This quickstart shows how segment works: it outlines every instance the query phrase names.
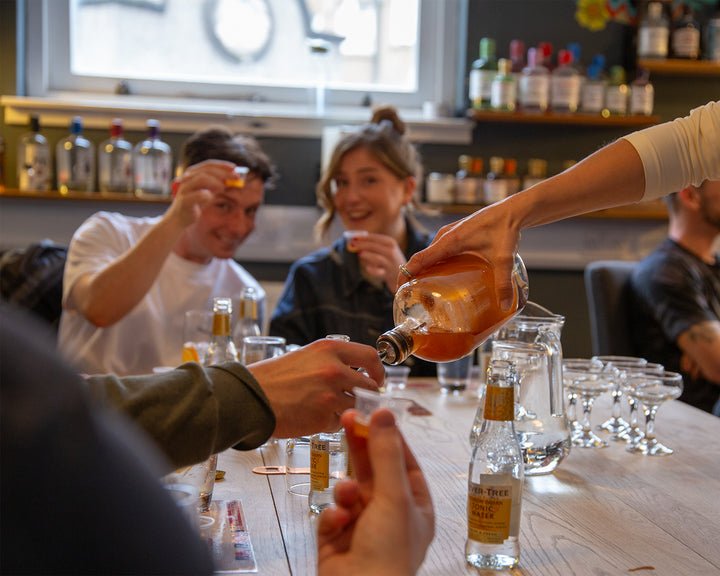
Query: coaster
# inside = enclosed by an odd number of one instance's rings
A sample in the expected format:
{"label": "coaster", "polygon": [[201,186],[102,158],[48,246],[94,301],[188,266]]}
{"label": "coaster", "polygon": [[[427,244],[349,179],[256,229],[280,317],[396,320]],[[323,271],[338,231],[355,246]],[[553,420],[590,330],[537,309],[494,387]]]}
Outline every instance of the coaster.
{"label": "coaster", "polygon": [[241,501],[237,500],[225,501],[217,501],[213,500],[210,509],[200,516],[201,535],[210,547],[215,567],[215,574],[257,573],[257,567],[250,537],[247,527]]}

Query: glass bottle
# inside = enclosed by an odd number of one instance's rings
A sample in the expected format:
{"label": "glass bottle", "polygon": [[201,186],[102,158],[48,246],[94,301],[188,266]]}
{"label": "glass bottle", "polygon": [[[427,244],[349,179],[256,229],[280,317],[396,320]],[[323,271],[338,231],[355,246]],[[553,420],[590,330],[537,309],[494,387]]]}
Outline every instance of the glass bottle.
{"label": "glass bottle", "polygon": [[135,185],[135,195],[141,197],[145,195],[161,195],[166,196],[170,194],[170,189],[172,169],[172,154],[170,146],[160,139],[160,122],[151,118],[146,123],[148,130],[147,137],[134,147],[133,154]]}
{"label": "glass bottle", "polygon": [[509,54],[511,62],[511,71],[518,81],[522,71],[526,67],[525,58],[526,49],[524,41],[515,39],[510,42],[509,50]]}
{"label": "glass bottle", "polygon": [[[352,474],[344,430],[332,433],[320,433],[310,436],[310,489],[308,500],[310,511],[315,514],[319,514],[325,508],[334,503],[334,487],[338,480]],[[343,334],[333,334],[325,337],[328,339],[349,342],[351,337]]]}
{"label": "glass bottle", "polygon": [[580,77],[573,65],[573,54],[568,50],[560,50],[558,53],[558,67],[552,72],[551,81],[551,108],[554,113],[571,114],[576,112],[579,104],[581,84]]}
{"label": "glass bottle", "polygon": [[101,193],[132,193],[134,188],[132,158],[132,145],[123,136],[123,120],[115,119],[111,122],[110,131],[110,138],[102,142],[98,149],[98,177],[99,189]]}
{"label": "glass bottle", "polygon": [[528,172],[523,181],[522,188],[526,189],[547,178],[547,161],[543,159],[532,158],[528,160]]}
{"label": "glass bottle", "polygon": [[616,65],[610,68],[610,78],[605,91],[605,107],[603,110],[603,116],[616,115],[626,115],[628,107],[628,87],[625,82],[625,71],[622,66]]}
{"label": "glass bottle", "polygon": [[716,62],[720,62],[720,11],[718,11],[714,17],[707,21],[704,32],[705,32],[705,59]]}
{"label": "glass bottle", "polygon": [[462,155],[458,157],[458,170],[455,177],[455,203],[460,204],[474,204],[476,201],[477,193],[476,189],[477,181],[473,176],[472,171],[472,157],[467,155]]}
{"label": "glass bottle", "polygon": [[385,363],[393,365],[401,363],[411,354],[423,359],[436,362],[444,362],[458,359],[468,354],[517,313],[526,304],[528,293],[527,273],[521,258],[516,253],[512,277],[515,290],[512,304],[507,312],[502,310],[495,291],[495,273],[492,265],[475,254],[463,253],[433,265],[401,286],[396,293],[394,300],[394,317],[395,327],[380,336],[376,344],[379,355]]}
{"label": "glass bottle", "polygon": [[517,101],[516,90],[516,81],[511,72],[512,62],[508,59],[502,58],[498,60],[498,71],[493,80],[491,86],[491,108],[496,111],[511,112],[515,110]]}
{"label": "glass bottle", "polygon": [[588,73],[587,78],[583,84],[581,91],[580,112],[588,114],[601,114],[604,107],[606,87],[606,82],[601,75],[602,70],[597,64],[593,64],[588,69]]}
{"label": "glass bottle", "polygon": [[654,106],[654,89],[653,85],[649,80],[649,70],[641,67],[637,71],[637,76],[630,86],[630,105],[629,109],[631,115],[652,115]]}
{"label": "glass bottle", "polygon": [[213,303],[213,317],[212,334],[205,358],[205,365],[208,366],[225,362],[234,361],[238,361],[238,354],[230,330],[230,322],[232,311],[232,301],[230,298],[216,297]]}
{"label": "glass bottle", "polygon": [[530,48],[528,51],[528,64],[523,70],[519,86],[519,100],[522,111],[529,114],[541,114],[546,112],[548,106],[550,86],[550,78],[548,69],[540,64],[540,55],[536,48]]}
{"label": "glass bottle", "polygon": [[243,341],[246,336],[257,336],[261,335],[261,329],[259,325],[258,296],[254,288],[247,287],[242,290],[239,303],[238,315],[233,332],[233,339],[237,344],[239,357],[242,358]]}
{"label": "glass bottle", "polygon": [[486,176],[484,184],[484,202],[489,205],[502,200],[508,196],[507,181],[503,179],[504,169],[505,165],[504,158],[495,156],[490,158],[489,163],[489,171]]}
{"label": "glass bottle", "polygon": [[504,171],[503,178],[506,183],[506,191],[507,197],[516,193],[520,190],[521,181],[517,173],[517,160],[514,158],[504,158]]}
{"label": "glass bottle", "polygon": [[700,46],[701,33],[699,24],[695,18],[693,10],[689,5],[683,5],[683,12],[681,17],[676,21],[672,31],[671,40],[672,54],[674,58],[683,59],[698,59],[701,53]]}
{"label": "glass bottle", "polygon": [[518,564],[520,553],[519,539],[524,468],[521,450],[514,428],[514,392],[517,381],[517,374],[512,362],[494,359],[488,363],[487,382],[480,432],[473,446],[468,478],[468,536],[465,548],[466,563],[480,569],[512,569]]}
{"label": "glass bottle", "polygon": [[5,192],[5,181],[6,177],[5,160],[6,155],[5,150],[5,141],[2,135],[0,135],[0,192]]}
{"label": "glass bottle", "polygon": [[496,44],[493,38],[484,37],[480,40],[479,49],[479,58],[473,62],[469,78],[469,95],[471,106],[477,110],[490,109],[491,105],[491,86],[498,69],[496,55]]}
{"label": "glass bottle", "polygon": [[46,139],[40,132],[39,117],[33,114],[30,119],[30,131],[22,135],[19,142],[17,154],[17,165],[18,187],[22,192],[39,191],[49,191],[50,169],[50,149]]}
{"label": "glass bottle", "polygon": [[548,42],[540,42],[538,45],[538,49],[540,56],[539,63],[543,66],[551,73],[554,68],[553,63],[553,55],[554,49],[552,43]]}
{"label": "glass bottle", "polygon": [[93,143],[83,136],[83,123],[81,117],[77,116],[72,118],[69,135],[59,141],[56,147],[57,177],[58,190],[62,194],[66,194],[70,191],[92,192],[95,184],[95,149]]}
{"label": "glass bottle", "polygon": [[646,14],[640,21],[638,29],[637,54],[638,58],[654,58],[665,59],[668,55],[668,48],[670,32],[669,21],[663,10],[663,5],[659,2],[649,2]]}
{"label": "glass bottle", "polygon": [[484,191],[485,177],[483,171],[484,165],[482,157],[474,157],[472,160],[472,175],[476,182],[475,191],[476,191],[475,198],[475,202],[481,205],[484,201]]}

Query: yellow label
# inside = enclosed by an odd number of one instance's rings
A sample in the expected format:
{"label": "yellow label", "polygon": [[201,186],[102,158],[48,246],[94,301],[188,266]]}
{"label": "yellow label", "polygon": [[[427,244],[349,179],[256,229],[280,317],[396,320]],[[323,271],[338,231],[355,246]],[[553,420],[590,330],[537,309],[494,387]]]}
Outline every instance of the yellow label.
{"label": "yellow label", "polygon": [[230,318],[229,314],[215,314],[213,318],[213,326],[212,331],[213,335],[230,335]]}
{"label": "yellow label", "polygon": [[485,396],[485,404],[483,416],[486,420],[504,421],[510,421],[514,420],[514,386],[505,387],[491,386],[487,386]]}
{"label": "yellow label", "polygon": [[469,488],[467,509],[468,521],[468,539],[487,544],[501,544],[509,537],[511,516],[513,489],[511,484],[479,484],[471,483]]}
{"label": "yellow label", "polygon": [[310,468],[311,490],[316,491],[321,491],[329,487],[329,458],[330,442],[312,438],[311,441]]}

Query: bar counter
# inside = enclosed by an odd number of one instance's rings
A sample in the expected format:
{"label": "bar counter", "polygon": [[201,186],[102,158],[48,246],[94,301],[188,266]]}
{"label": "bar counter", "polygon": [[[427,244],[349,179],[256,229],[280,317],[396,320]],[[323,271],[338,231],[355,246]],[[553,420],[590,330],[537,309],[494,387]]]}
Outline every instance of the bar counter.
{"label": "bar counter", "polygon": [[[510,573],[527,576],[604,574],[707,575],[720,573],[720,477],[720,419],[675,400],[659,407],[656,430],[658,439],[676,450],[670,457],[648,457],[626,452],[624,443],[611,442],[609,449],[573,449],[553,474],[526,478],[523,496],[519,567]],[[443,395],[434,379],[416,379],[396,395],[412,399],[433,413],[429,416],[407,416],[401,428],[429,483],[436,515],[436,535],[419,573],[425,575],[493,574],[469,568],[465,562],[467,473],[470,456],[468,436],[477,406],[477,396],[470,390],[460,395]],[[259,475],[252,472],[253,467],[285,465],[283,440],[246,453],[230,450],[221,454],[218,467],[226,472],[226,480],[215,485],[215,500],[241,499],[260,575],[308,575],[316,573],[316,518],[309,513],[307,499],[287,493],[285,475]],[[592,418],[599,423],[609,415],[609,398],[599,398]]]}

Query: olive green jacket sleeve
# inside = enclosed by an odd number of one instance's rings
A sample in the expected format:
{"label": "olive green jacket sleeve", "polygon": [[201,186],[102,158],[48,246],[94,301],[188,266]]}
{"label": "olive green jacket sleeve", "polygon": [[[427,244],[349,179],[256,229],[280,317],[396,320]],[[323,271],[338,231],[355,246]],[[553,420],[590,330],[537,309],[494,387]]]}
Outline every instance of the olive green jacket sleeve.
{"label": "olive green jacket sleeve", "polygon": [[91,376],[86,379],[86,385],[95,401],[118,409],[130,417],[151,436],[174,465],[179,467],[202,461],[211,455],[231,447],[243,450],[256,448],[266,441],[275,429],[275,417],[268,400],[260,386],[250,372],[242,364],[232,362],[204,368],[197,363],[189,362],[167,373],[119,378],[115,375]]}

